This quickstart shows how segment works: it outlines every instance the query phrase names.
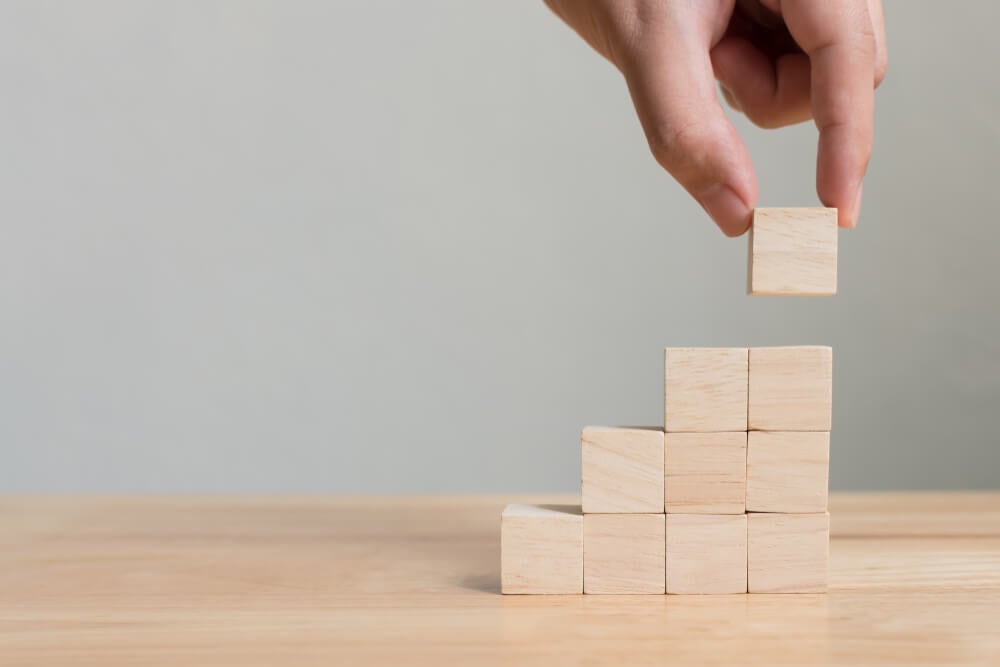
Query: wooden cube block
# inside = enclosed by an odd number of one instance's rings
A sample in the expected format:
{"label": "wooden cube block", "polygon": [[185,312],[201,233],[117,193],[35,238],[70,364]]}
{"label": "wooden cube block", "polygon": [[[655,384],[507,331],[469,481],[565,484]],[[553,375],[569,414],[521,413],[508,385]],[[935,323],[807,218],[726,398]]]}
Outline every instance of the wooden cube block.
{"label": "wooden cube block", "polygon": [[828,489],[830,436],[828,432],[753,431],[748,434],[746,509],[752,512],[810,513],[826,512],[828,507]]}
{"label": "wooden cube block", "polygon": [[837,290],[837,243],[838,237],[837,210],[832,208],[756,208],[749,236],[748,292],[752,295],[834,295]]}
{"label": "wooden cube block", "polygon": [[661,513],[663,505],[664,434],[661,429],[645,428],[586,427],[582,434],[582,505],[584,513]]}
{"label": "wooden cube block", "polygon": [[749,397],[748,426],[750,430],[791,431],[830,431],[832,419],[832,348],[823,346],[752,348],[749,353]]}
{"label": "wooden cube block", "polygon": [[734,594],[747,592],[747,515],[668,514],[666,518],[666,592],[682,594]]}
{"label": "wooden cube block", "polygon": [[745,431],[747,427],[748,350],[744,348],[666,348],[665,356],[664,394],[665,398],[664,423],[666,432],[706,432]]}
{"label": "wooden cube block", "polygon": [[501,591],[505,594],[579,594],[583,592],[583,516],[579,507],[518,505],[506,506],[501,517]]}
{"label": "wooden cube block", "polygon": [[665,523],[663,514],[584,514],[584,592],[590,594],[600,593],[611,594],[661,594],[665,592]]}
{"label": "wooden cube block", "polygon": [[747,432],[723,432],[719,433],[669,433],[665,435],[664,456],[664,509],[666,513],[695,514],[742,514],[745,510],[747,482]]}
{"label": "wooden cube block", "polygon": [[805,514],[791,514],[753,513],[748,515],[748,589],[750,593],[798,593],[823,592],[827,589],[829,560],[829,513]]}

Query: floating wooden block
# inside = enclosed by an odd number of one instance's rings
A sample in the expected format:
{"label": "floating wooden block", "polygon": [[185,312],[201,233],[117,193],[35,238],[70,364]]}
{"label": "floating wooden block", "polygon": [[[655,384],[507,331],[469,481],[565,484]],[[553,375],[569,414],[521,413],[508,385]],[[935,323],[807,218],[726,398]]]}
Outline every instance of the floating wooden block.
{"label": "floating wooden block", "polygon": [[665,592],[665,523],[663,514],[584,514],[584,593],[631,594],[661,594]]}
{"label": "floating wooden block", "polygon": [[501,589],[503,594],[580,594],[583,590],[583,516],[579,507],[556,506],[508,505],[501,515]]}
{"label": "floating wooden block", "polygon": [[824,592],[827,588],[829,560],[829,514],[755,514],[748,514],[748,589],[750,593],[797,593]]}
{"label": "floating wooden block", "polygon": [[752,512],[809,513],[826,512],[828,505],[828,486],[830,434],[826,432],[753,431],[748,434],[746,509]]}
{"label": "floating wooden block", "polygon": [[823,346],[751,348],[749,352],[749,397],[748,426],[750,430],[791,431],[830,431],[832,419],[832,348]]}
{"label": "floating wooden block", "polygon": [[582,505],[584,513],[661,513],[663,505],[664,434],[662,430],[649,428],[586,427],[582,434]]}
{"label": "floating wooden block", "polygon": [[719,433],[667,433],[665,437],[664,456],[664,509],[666,513],[695,514],[741,514],[746,510],[747,476],[747,432],[723,432]]}
{"label": "floating wooden block", "polygon": [[837,210],[833,208],[756,208],[754,212],[749,238],[748,292],[752,295],[834,295],[837,290]]}
{"label": "floating wooden block", "polygon": [[706,432],[745,431],[747,427],[748,350],[744,348],[666,348],[665,353],[665,369],[664,384],[665,406],[664,422],[666,432]]}
{"label": "floating wooden block", "polygon": [[682,594],[734,594],[747,592],[747,515],[667,514],[666,519],[666,592]]}

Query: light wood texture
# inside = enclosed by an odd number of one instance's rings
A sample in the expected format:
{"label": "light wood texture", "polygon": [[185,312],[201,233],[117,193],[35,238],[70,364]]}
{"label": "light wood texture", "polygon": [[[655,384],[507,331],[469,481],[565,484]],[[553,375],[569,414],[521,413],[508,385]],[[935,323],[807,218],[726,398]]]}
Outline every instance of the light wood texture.
{"label": "light wood texture", "polygon": [[668,513],[697,514],[742,514],[745,510],[747,491],[747,432],[724,432],[720,433],[668,433],[665,438],[664,455],[664,510]]}
{"label": "light wood texture", "polygon": [[505,508],[501,517],[501,591],[506,594],[581,594],[583,590],[583,516],[579,506],[511,504]]}
{"label": "light wood texture", "polygon": [[812,513],[826,512],[828,508],[828,491],[830,436],[829,432],[753,431],[748,434],[747,467],[746,510],[752,512]]}
{"label": "light wood texture", "polygon": [[582,433],[582,506],[585,513],[661,513],[663,508],[664,480],[664,435],[662,429],[642,428],[586,427]]}
{"label": "light wood texture", "polygon": [[585,514],[584,519],[584,592],[596,594],[663,594],[665,585],[665,526],[663,514]]}
{"label": "light wood texture", "polygon": [[749,352],[749,399],[748,420],[749,430],[784,431],[831,431],[832,418],[832,348],[823,346],[753,347]]}
{"label": "light wood texture", "polygon": [[837,210],[832,208],[756,208],[754,212],[749,238],[748,292],[753,295],[834,295],[837,290]]}
{"label": "light wood texture", "polygon": [[737,665],[753,667],[951,665],[1000,665],[1000,493],[950,494],[830,494],[833,530],[828,595],[641,596],[501,596],[499,513],[508,502],[579,504],[576,496],[98,498],[94,497],[0,497],[0,665],[15,667],[157,667],[196,666],[245,667],[359,665],[379,667],[460,665],[546,667],[565,665]]}
{"label": "light wood texture", "polygon": [[884,492],[830,494],[831,534],[846,538],[905,538],[994,537],[1000,535],[1000,493],[983,491],[955,493]]}
{"label": "light wood texture", "polygon": [[664,423],[666,432],[704,432],[745,431],[747,427],[748,350],[744,348],[666,348],[665,355],[664,393],[665,398]]}
{"label": "light wood texture", "polygon": [[825,513],[813,514],[748,514],[748,589],[750,593],[801,593],[822,592],[827,590],[829,562],[829,515]]}
{"label": "light wood texture", "polygon": [[734,594],[747,592],[747,515],[668,514],[666,518],[666,593],[671,594]]}

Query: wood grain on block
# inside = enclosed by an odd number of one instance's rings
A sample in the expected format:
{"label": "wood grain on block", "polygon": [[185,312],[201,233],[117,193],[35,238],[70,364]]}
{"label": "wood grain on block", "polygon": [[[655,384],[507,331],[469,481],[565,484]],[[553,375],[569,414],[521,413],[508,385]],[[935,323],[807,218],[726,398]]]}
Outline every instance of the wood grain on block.
{"label": "wood grain on block", "polygon": [[666,433],[664,444],[664,509],[666,513],[697,514],[742,514],[745,510],[747,475],[747,432],[722,432],[718,433]]}
{"label": "wood grain on block", "polygon": [[501,591],[505,594],[580,594],[583,590],[583,516],[578,506],[543,505],[507,505],[501,516]]}
{"label": "wood grain on block", "polygon": [[754,211],[749,237],[748,292],[753,295],[834,295],[837,290],[837,210],[833,208],[759,208]]}
{"label": "wood grain on block", "polygon": [[662,594],[665,590],[665,523],[663,514],[585,514],[583,518],[584,524],[584,592],[591,594]]}
{"label": "wood grain on block", "polygon": [[749,430],[792,431],[830,431],[832,420],[832,348],[823,346],[795,346],[752,348],[749,352],[749,395],[748,426]]}
{"label": "wood grain on block", "polygon": [[668,514],[666,518],[666,592],[681,594],[734,594],[747,592],[747,515]]}
{"label": "wood grain on block", "polygon": [[799,593],[822,592],[827,590],[829,563],[829,513],[800,514],[752,513],[748,515],[748,589],[750,593]]}
{"label": "wood grain on block", "polygon": [[744,348],[666,348],[665,354],[664,395],[664,423],[666,432],[704,432],[745,431],[747,426],[748,349]]}
{"label": "wood grain on block", "polygon": [[664,435],[662,429],[613,427],[586,427],[582,433],[582,505],[584,513],[661,513],[663,504]]}
{"label": "wood grain on block", "polygon": [[752,512],[815,513],[827,511],[830,444],[830,432],[755,431],[748,433],[746,510]]}

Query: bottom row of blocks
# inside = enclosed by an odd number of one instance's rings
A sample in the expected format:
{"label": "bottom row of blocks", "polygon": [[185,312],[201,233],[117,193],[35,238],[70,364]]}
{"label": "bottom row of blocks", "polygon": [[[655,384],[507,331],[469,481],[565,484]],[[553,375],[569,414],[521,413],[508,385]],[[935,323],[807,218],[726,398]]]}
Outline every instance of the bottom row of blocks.
{"label": "bottom row of blocks", "polygon": [[579,507],[511,505],[504,510],[501,521],[501,592],[509,594],[658,594],[797,593],[826,591],[828,575],[829,545],[829,514],[782,514],[760,513],[735,515],[657,514],[581,514]]}

